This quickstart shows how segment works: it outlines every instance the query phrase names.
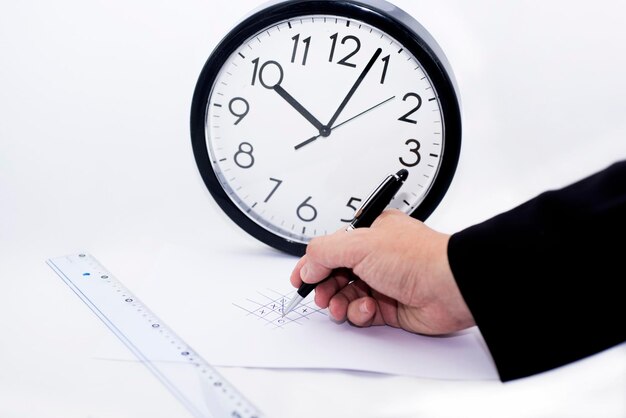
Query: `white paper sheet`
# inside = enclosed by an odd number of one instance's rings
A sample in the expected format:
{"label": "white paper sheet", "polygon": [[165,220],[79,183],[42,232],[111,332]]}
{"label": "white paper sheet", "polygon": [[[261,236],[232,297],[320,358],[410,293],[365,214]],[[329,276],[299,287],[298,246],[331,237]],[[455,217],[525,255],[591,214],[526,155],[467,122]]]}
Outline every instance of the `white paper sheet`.
{"label": "white paper sheet", "polygon": [[[154,267],[153,274],[176,279],[185,290],[178,295],[185,300],[185,313],[171,311],[179,325],[172,324],[192,346],[214,365],[277,368],[314,368],[356,370],[444,379],[497,379],[497,373],[490,356],[477,329],[470,329],[454,335],[439,337],[421,336],[390,327],[357,328],[347,323],[337,324],[312,303],[312,293],[296,311],[281,319],[280,306],[287,303],[294,290],[287,279],[297,259],[269,252],[258,254],[215,253],[204,256],[185,254],[159,257],[161,261]],[[176,296],[179,288],[175,288],[170,296]]]}

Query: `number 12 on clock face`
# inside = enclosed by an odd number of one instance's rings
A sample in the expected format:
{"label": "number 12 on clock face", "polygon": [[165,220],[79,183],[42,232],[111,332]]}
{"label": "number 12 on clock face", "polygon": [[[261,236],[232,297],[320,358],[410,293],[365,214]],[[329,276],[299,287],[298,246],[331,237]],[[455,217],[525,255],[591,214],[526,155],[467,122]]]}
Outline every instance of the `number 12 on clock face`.
{"label": "number 12 on clock face", "polygon": [[[225,212],[241,227],[265,243],[294,254],[301,254],[310,238],[334,232],[349,222],[372,188],[389,174],[406,167],[411,175],[390,206],[424,220],[440,202],[452,178],[460,150],[460,121],[458,101],[451,76],[440,51],[421,26],[400,31],[403,12],[382,13],[374,7],[382,2],[372,2],[372,9],[358,7],[352,2],[295,1],[279,3],[252,16],[228,35],[207,61],[197,85],[192,108],[192,142],[197,163],[207,187]],[[299,14],[308,5],[312,13]],[[424,38],[431,40],[431,47],[424,42]]]}

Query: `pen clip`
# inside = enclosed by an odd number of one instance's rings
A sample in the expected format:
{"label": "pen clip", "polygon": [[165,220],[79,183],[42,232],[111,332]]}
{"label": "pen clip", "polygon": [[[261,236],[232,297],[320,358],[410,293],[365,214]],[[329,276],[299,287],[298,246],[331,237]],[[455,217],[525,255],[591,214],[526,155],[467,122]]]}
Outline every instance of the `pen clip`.
{"label": "pen clip", "polygon": [[357,219],[362,215],[364,211],[370,204],[374,198],[378,195],[379,191],[395,177],[394,175],[388,175],[378,186],[369,196],[356,212],[353,220]]}

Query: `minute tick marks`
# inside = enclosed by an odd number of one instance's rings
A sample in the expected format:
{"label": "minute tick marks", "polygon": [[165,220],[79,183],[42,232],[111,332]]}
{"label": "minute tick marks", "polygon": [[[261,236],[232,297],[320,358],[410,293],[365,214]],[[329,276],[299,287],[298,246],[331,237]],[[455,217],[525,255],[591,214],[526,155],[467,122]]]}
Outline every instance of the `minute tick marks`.
{"label": "minute tick marks", "polygon": [[[380,181],[380,176],[403,165],[413,173],[405,187],[407,192],[392,203],[393,207],[423,218],[436,207],[450,180],[457,155],[457,100],[445,81],[451,78],[435,72],[448,67],[433,59],[441,54],[437,47],[425,54],[420,45],[429,44],[427,35],[418,42],[408,36],[410,17],[404,16],[402,26],[391,18],[385,26],[375,26],[389,12],[379,11],[370,15],[369,7],[376,9],[374,0],[359,0],[360,4],[369,6],[356,17],[336,9],[336,2],[301,0],[298,9],[274,9],[270,6],[247,20],[247,24],[231,32],[220,45],[201,76],[209,77],[198,83],[196,97],[214,98],[207,104],[195,99],[194,116],[213,123],[194,126],[194,153],[200,170],[210,170],[203,177],[212,194],[223,208],[243,229],[264,242],[297,253],[313,237],[341,228],[343,219],[350,219],[366,197],[363,190]],[[313,13],[298,13],[314,3],[318,6]],[[202,163],[203,152],[211,156]],[[429,207],[420,208],[421,202],[427,202]],[[214,157],[217,147],[224,148]],[[431,190],[438,192],[428,199]]]}

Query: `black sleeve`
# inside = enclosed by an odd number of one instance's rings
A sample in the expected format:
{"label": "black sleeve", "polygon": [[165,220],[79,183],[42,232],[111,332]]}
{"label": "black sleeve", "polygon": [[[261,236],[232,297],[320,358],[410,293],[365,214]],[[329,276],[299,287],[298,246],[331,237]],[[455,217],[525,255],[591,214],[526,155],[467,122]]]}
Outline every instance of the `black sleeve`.
{"label": "black sleeve", "polygon": [[511,210],[452,235],[448,247],[449,260],[455,278],[493,357],[502,382],[545,371],[582,358],[626,341],[626,298],[623,291],[626,275],[626,161],[621,161],[600,172],[562,189],[546,192]]}

